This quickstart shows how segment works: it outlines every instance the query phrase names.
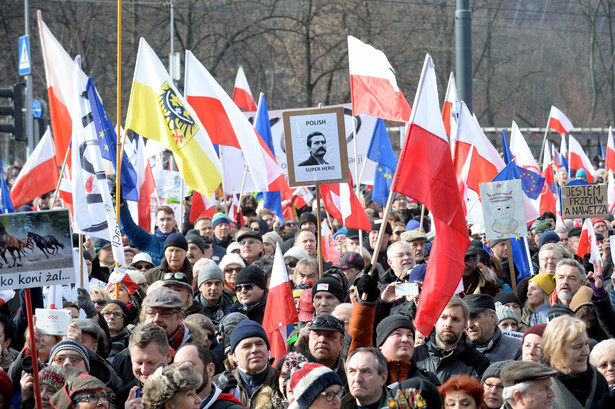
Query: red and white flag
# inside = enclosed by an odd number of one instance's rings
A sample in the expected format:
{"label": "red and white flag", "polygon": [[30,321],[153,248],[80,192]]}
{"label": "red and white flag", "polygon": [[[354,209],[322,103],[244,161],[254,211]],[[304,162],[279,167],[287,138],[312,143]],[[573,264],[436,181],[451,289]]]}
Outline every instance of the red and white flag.
{"label": "red and white flag", "polygon": [[615,145],[612,131],[612,127],[609,127],[608,139],[606,151],[605,165],[605,169],[615,172]]}
{"label": "red and white flag", "polygon": [[325,208],[331,216],[342,223],[345,227],[357,229],[369,232],[371,229],[371,224],[359,200],[356,196],[352,187],[352,183],[343,183],[339,184],[320,184],[321,196]]}
{"label": "red and white flag", "polygon": [[547,211],[554,213],[556,213],[556,200],[555,196],[556,192],[552,189],[557,189],[554,179],[554,173],[552,157],[550,151],[550,145],[547,139],[543,157],[543,165],[542,176],[544,177],[545,181],[539,197],[539,213],[542,214]]}
{"label": "red and white flag", "polygon": [[[283,173],[274,156],[262,138],[245,116],[208,71],[194,56],[191,52],[186,50],[186,59],[185,88],[186,99],[194,109],[210,137],[213,144],[219,144],[221,153],[225,193],[281,191],[289,188]],[[244,182],[244,170],[247,163],[248,172]]]}
{"label": "red and white flag", "polygon": [[153,173],[148,159],[145,152],[145,142],[143,137],[137,135],[134,141],[136,148],[134,167],[137,173],[138,205],[138,225],[147,232],[150,232],[152,228],[151,219],[151,197],[156,188]]}
{"label": "red and white flag", "polygon": [[277,361],[287,353],[287,346],[286,341],[288,337],[287,326],[299,321],[296,307],[294,301],[286,267],[280,246],[276,243],[276,252],[275,252],[269,289],[262,325],[269,339],[271,355]]}
{"label": "red and white flag", "polygon": [[14,290],[1,290],[0,293],[0,306],[4,305],[6,303],[12,299],[15,295],[16,294]]}
{"label": "red and white flag", "polygon": [[328,224],[328,222],[325,218],[321,224],[321,230],[322,250],[323,260],[330,263],[335,265],[339,263],[340,254],[333,236]]}
{"label": "red and white flag", "polygon": [[138,290],[138,284],[134,282],[128,273],[124,270],[120,268],[116,267],[113,271],[109,276],[109,280],[106,289],[107,293],[111,287],[112,288],[114,284],[118,283],[124,285],[127,289],[130,295],[131,294]]}
{"label": "red and white flag", "polygon": [[411,109],[406,99],[399,88],[396,81],[395,72],[384,53],[352,36],[348,36],[348,47],[351,95],[353,115],[365,114],[391,121],[407,122],[410,116]]}
{"label": "red and white flag", "polygon": [[602,270],[602,262],[596,236],[591,222],[591,218],[587,218],[584,220],[576,255],[583,259],[586,254],[590,254],[589,262],[597,266]]}
{"label": "red and white flag", "polygon": [[523,168],[539,174],[541,173],[538,164],[533,155],[524,137],[515,121],[512,121],[512,129],[510,143],[510,149],[517,165]]}
{"label": "red and white flag", "polygon": [[607,169],[608,174],[607,195],[608,203],[608,207],[609,213],[612,213],[615,209],[615,180],[613,180],[613,172],[609,169],[608,171]]}
{"label": "red and white flag", "polygon": [[587,182],[592,184],[596,172],[589,158],[586,154],[578,141],[571,135],[569,135],[569,165],[570,169],[574,169],[576,172],[580,169],[584,169],[587,174]]}
{"label": "red and white flag", "polygon": [[213,218],[216,211],[216,194],[215,191],[211,198],[209,198],[194,190],[192,198],[190,214],[189,219],[190,223],[194,223],[195,220],[200,217],[206,217]]}
{"label": "red and white flag", "polygon": [[51,132],[49,127],[24,165],[10,192],[10,197],[15,208],[25,204],[37,197],[54,190],[56,188],[59,178],[59,174]]}
{"label": "red and white flag", "polygon": [[548,128],[552,129],[558,132],[562,137],[570,132],[574,128],[572,124],[565,114],[560,110],[554,106],[551,106],[548,122]]}
{"label": "red and white flag", "polygon": [[465,254],[469,244],[468,233],[452,160],[450,156],[450,149],[439,108],[435,68],[430,56],[426,55],[425,61],[417,89],[412,114],[394,178],[392,183],[391,190],[414,198],[424,204],[432,213],[436,232],[427,269],[421,298],[416,315],[415,326],[422,334],[430,334],[440,314],[453,294],[463,274]]}
{"label": "red and white flag", "polygon": [[446,133],[450,138],[451,147],[453,148],[454,144],[453,136],[456,135],[455,129],[457,124],[457,119],[459,112],[459,103],[458,99],[454,74],[452,71],[450,74],[442,109],[442,116]]}
{"label": "red and white flag", "polygon": [[240,65],[239,67],[235,81],[232,98],[233,102],[240,108],[250,112],[255,112],[257,108],[255,101],[252,94],[246,77],[242,67]]}

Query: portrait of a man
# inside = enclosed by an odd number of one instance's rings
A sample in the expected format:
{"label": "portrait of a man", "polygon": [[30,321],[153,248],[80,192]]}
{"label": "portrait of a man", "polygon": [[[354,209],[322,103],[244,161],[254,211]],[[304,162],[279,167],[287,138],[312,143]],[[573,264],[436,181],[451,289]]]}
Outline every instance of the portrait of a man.
{"label": "portrait of a man", "polygon": [[308,166],[328,164],[323,157],[327,154],[326,140],[325,136],[319,131],[311,132],[307,137],[307,146],[310,153],[310,157],[304,161],[297,166]]}

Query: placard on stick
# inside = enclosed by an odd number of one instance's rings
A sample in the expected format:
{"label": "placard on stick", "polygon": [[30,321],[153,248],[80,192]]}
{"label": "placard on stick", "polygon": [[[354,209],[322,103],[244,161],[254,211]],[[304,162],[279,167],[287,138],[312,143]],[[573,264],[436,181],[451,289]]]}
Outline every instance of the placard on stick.
{"label": "placard on stick", "polygon": [[289,186],[313,185],[317,183],[341,183],[350,181],[345,133],[343,107],[315,109],[287,112],[283,113],[284,129],[289,181]]}
{"label": "placard on stick", "polygon": [[527,236],[527,231],[525,223],[525,213],[523,196],[523,192],[520,180],[505,180],[503,181],[480,183],[480,190],[486,238],[490,240],[523,237]]}
{"label": "placard on stick", "polygon": [[69,219],[68,209],[31,212],[24,212],[0,215],[0,261],[0,288],[7,288],[16,289],[38,287],[55,284],[69,284],[75,282],[75,273],[73,265],[72,234]]}
{"label": "placard on stick", "polygon": [[594,217],[604,217],[608,216],[608,189],[606,184],[590,184],[586,185],[580,185],[564,186],[562,189],[562,217],[565,219],[570,219]]}

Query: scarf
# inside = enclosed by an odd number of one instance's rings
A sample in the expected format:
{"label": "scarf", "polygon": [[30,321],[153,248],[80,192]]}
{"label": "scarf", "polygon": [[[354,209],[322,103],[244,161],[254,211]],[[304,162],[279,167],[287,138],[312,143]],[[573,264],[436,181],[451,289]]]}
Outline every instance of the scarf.
{"label": "scarf", "polygon": [[180,324],[174,334],[169,337],[169,344],[173,350],[177,351],[177,350],[181,345],[185,333],[185,329],[184,324]]}

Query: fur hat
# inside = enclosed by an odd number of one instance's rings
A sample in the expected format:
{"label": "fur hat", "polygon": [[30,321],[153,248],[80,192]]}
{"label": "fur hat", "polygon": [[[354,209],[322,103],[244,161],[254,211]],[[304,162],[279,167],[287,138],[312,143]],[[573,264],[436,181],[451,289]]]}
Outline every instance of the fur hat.
{"label": "fur hat", "polygon": [[142,404],[144,409],[162,409],[164,406],[177,392],[189,390],[200,387],[203,380],[201,375],[197,372],[192,363],[186,362],[174,363],[165,367],[160,367],[148,378],[143,387],[143,395]]}

